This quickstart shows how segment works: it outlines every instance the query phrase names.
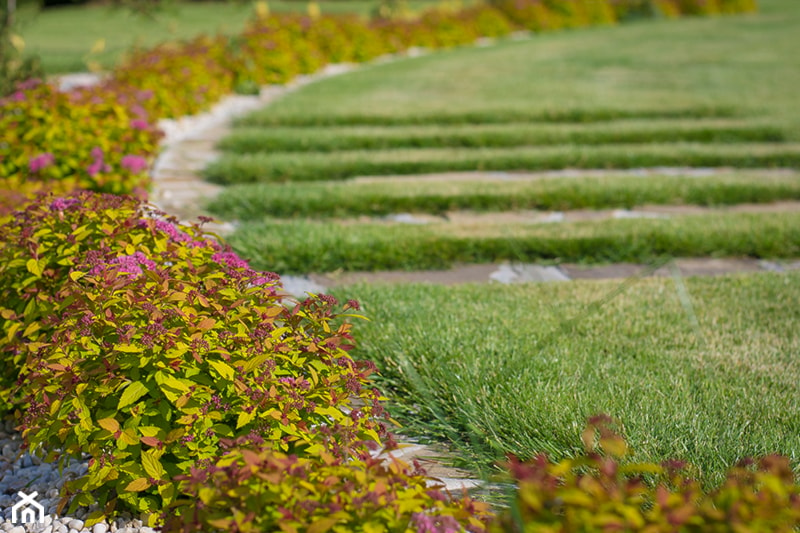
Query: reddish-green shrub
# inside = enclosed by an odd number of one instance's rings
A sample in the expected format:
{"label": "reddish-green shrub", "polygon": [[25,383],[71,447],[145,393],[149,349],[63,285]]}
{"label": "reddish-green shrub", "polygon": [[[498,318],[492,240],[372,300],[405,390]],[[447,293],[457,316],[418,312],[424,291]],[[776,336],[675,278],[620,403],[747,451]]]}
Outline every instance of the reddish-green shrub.
{"label": "reddish-green shrub", "polygon": [[510,470],[519,488],[511,507],[494,521],[489,530],[499,532],[547,531],[558,532],[617,531],[642,532],[791,532],[800,527],[800,489],[786,457],[771,456],[755,461],[745,461],[730,470],[723,486],[709,493],[703,491],[700,484],[689,475],[686,465],[675,461],[662,464],[619,462],[627,452],[627,443],[615,432],[609,417],[600,416],[592,419],[584,435],[585,455],[553,464],[543,454],[524,464],[511,458]]}
{"label": "reddish-green shrub", "polygon": [[514,29],[510,20],[499,11],[489,5],[484,4],[466,8],[459,13],[463,24],[471,24],[478,36],[493,38],[500,37],[510,34]]}
{"label": "reddish-green shrub", "polygon": [[49,85],[32,80],[20,86],[18,91],[0,101],[0,188],[28,193],[46,186],[60,192],[78,188],[117,193],[128,193],[142,189],[148,182],[148,169],[155,153],[160,135],[148,115],[139,104],[145,100],[147,95],[139,95],[139,99],[123,99],[116,92],[98,89],[90,91],[59,92]]}
{"label": "reddish-green shrub", "polygon": [[100,197],[86,193],[45,203],[38,209],[28,208],[28,233],[20,226],[22,215],[10,229],[20,240],[3,240],[3,253],[12,256],[10,276],[18,298],[3,314],[6,335],[24,345],[25,364],[19,381],[25,407],[21,427],[27,447],[49,451],[48,458],[64,461],[90,454],[88,475],[65,484],[62,503],[74,496],[71,507],[96,503],[102,507],[87,524],[121,509],[148,513],[151,525],[179,493],[174,477],[209,464],[220,456],[220,438],[241,438],[263,448],[299,455],[324,453],[345,460],[369,441],[377,446],[385,429],[377,417],[381,412],[378,392],[366,385],[371,366],[354,362],[346,352],[351,343],[350,326],[335,318],[335,300],[323,295],[286,307],[275,274],[254,272],[235,254],[200,236],[199,230],[149,216],[146,207],[118,197]]}
{"label": "reddish-green shrub", "polygon": [[74,268],[91,258],[95,261],[110,263],[120,256],[142,252],[150,256],[158,251],[170,254],[186,249],[184,241],[189,244],[188,251],[196,254],[199,247],[208,247],[212,250],[222,251],[218,244],[205,238],[197,227],[176,228],[171,219],[160,219],[138,200],[130,197],[81,193],[60,197],[49,196],[43,193],[0,223],[0,341],[0,410],[5,411],[18,405],[19,399],[12,397],[13,386],[29,351],[37,350],[36,341],[52,332],[59,322],[57,309],[60,304],[57,295],[69,280]]}
{"label": "reddish-green shrub", "polygon": [[182,43],[166,43],[147,50],[133,51],[125,62],[113,71],[113,78],[103,87],[109,91],[123,93],[131,91],[145,91],[149,96],[142,105],[153,115],[160,118],[175,118],[205,110],[225,95],[232,92],[236,81],[235,67],[231,56],[227,38],[223,36],[212,37],[200,36],[190,41]]}
{"label": "reddish-green shrub", "polygon": [[384,461],[363,454],[359,457],[346,461],[324,454],[303,457],[291,456],[277,452],[234,448],[212,466],[181,477],[184,482],[181,489],[192,497],[188,500],[176,502],[176,508],[188,507],[166,523],[165,532],[266,532],[281,531],[404,532],[485,531],[485,521],[488,517],[487,506],[466,496],[455,500],[436,486],[429,486],[430,479],[397,460]]}

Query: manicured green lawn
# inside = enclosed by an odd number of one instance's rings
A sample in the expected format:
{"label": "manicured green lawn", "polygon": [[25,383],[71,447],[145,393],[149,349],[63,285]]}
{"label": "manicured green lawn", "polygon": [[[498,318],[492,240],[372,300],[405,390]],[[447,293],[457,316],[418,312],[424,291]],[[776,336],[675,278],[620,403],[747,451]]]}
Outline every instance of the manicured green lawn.
{"label": "manicured green lawn", "polygon": [[394,223],[338,223],[327,221],[292,221],[270,220],[242,224],[229,239],[234,248],[257,268],[285,273],[403,269],[444,269],[455,263],[484,263],[502,260],[600,263],[605,262],[646,262],[659,257],[747,256],[769,258],[791,258],[800,256],[800,212],[747,214],[734,212],[684,216],[666,219],[620,219],[559,223],[488,223],[484,221],[414,225]]}
{"label": "manicured green lawn", "polygon": [[411,212],[441,214],[450,210],[497,211],[527,209],[553,210],[627,208],[650,204],[734,205],[740,203],[764,203],[791,199],[800,200],[800,175],[796,173],[775,174],[743,171],[702,177],[657,175],[646,176],[561,177],[518,179],[512,174],[494,179],[470,178],[441,180],[426,178],[383,178],[369,181],[320,182],[242,185],[228,187],[209,203],[208,208],[214,214],[226,220],[254,221],[264,217],[306,217],[310,218],[345,217]]}
{"label": "manicured green lawn", "polygon": [[[111,68],[132,46],[151,46],[164,41],[191,38],[200,34],[233,34],[241,30],[253,11],[252,2],[189,2],[173,6],[148,19],[125,10],[99,6],[69,6],[49,9],[37,13],[29,8],[21,10],[22,35],[26,43],[26,52],[40,55],[47,73],[86,71],[86,58],[95,43],[101,39],[105,39],[105,48],[101,53],[93,54],[90,59],[98,62],[105,68]],[[368,15],[377,4],[375,0],[338,0],[319,3],[322,13],[356,13]],[[288,0],[275,0],[268,3],[271,11],[306,11],[308,3]],[[428,6],[430,1],[410,1],[411,8],[418,9]]]}
{"label": "manicured green lawn", "polygon": [[749,111],[788,127],[795,138],[800,138],[800,113],[795,88],[800,85],[800,69],[796,68],[797,30],[800,25],[800,4],[794,0],[760,0],[761,12],[755,15],[638,22],[619,26],[538,35],[530,40],[506,42],[494,47],[459,49],[373,67],[310,86],[286,97],[260,114],[272,121],[310,121],[315,115],[330,123],[335,117],[361,115],[390,118],[419,115],[499,112],[510,116],[551,111],[613,109],[626,111],[726,106]]}
{"label": "manicured green lawn", "polygon": [[618,282],[581,282],[503,286],[351,286],[334,291],[339,298],[358,298],[371,322],[357,323],[358,356],[376,362],[381,372],[380,382],[391,398],[395,416],[418,432],[452,441],[469,467],[489,467],[507,451],[528,457],[541,450],[560,458],[581,449],[580,433],[588,416],[606,412],[622,421],[636,460],[684,459],[696,465],[706,482],[717,482],[725,468],[745,456],[780,452],[789,456],[797,467],[800,456],[800,323],[800,273],[785,275],[761,274],[684,280],[690,300],[683,299],[672,279],[647,279],[620,287]]}

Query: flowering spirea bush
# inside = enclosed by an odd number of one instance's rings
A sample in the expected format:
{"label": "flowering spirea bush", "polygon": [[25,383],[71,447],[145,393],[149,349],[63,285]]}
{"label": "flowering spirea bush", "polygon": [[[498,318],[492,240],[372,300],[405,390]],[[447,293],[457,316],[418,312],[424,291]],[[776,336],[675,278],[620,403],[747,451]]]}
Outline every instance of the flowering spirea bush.
{"label": "flowering spirea bush", "polygon": [[688,474],[688,466],[680,462],[626,464],[620,460],[628,451],[626,443],[617,432],[611,419],[602,415],[591,419],[583,436],[586,454],[554,464],[543,454],[523,464],[512,457],[509,467],[519,489],[510,508],[493,521],[490,530],[499,533],[536,531],[579,532],[595,531],[664,532],[745,532],[759,533],[796,531],[800,525],[800,490],[787,458],[770,455],[757,461],[746,460],[730,470],[722,486],[711,492],[704,492],[700,484]]}
{"label": "flowering spirea bush", "polygon": [[58,323],[58,294],[67,282],[87,271],[95,275],[108,265],[116,265],[125,270],[133,270],[133,262],[148,264],[179,260],[186,266],[200,265],[206,256],[224,250],[217,242],[207,239],[197,227],[177,226],[172,219],[164,218],[135,198],[84,192],[57,197],[43,193],[0,222],[0,410],[5,411],[19,406],[19,398],[13,395],[19,371],[29,353],[36,349],[39,338],[48,335]]}
{"label": "flowering spirea bush", "polygon": [[165,532],[226,532],[319,531],[368,532],[373,531],[434,533],[483,532],[488,514],[486,505],[468,498],[454,499],[438,486],[427,486],[431,480],[398,460],[383,461],[364,454],[346,461],[323,453],[304,457],[271,451],[258,451],[236,447],[227,452],[217,463],[202,471],[198,470],[181,477],[183,491],[191,496],[190,500],[176,502],[176,507],[192,508],[167,521]]}
{"label": "flowering spirea bush", "polygon": [[12,301],[2,312],[10,349],[7,366],[23,362],[19,398],[26,408],[20,419],[24,441],[34,451],[49,451],[48,459],[90,458],[88,475],[65,484],[62,504],[72,499],[71,509],[97,502],[102,508],[86,521],[90,524],[120,509],[148,513],[151,525],[180,494],[174,477],[211,464],[220,454],[220,439],[226,438],[297,456],[324,453],[342,461],[371,444],[377,448],[385,429],[381,421],[380,395],[366,381],[373,366],[355,362],[346,352],[351,346],[350,325],[336,319],[334,298],[322,295],[286,307],[276,274],[252,271],[245,261],[192,228],[156,217],[134,199],[84,193],[37,203],[3,227],[2,253],[13,258],[3,276]]}
{"label": "flowering spirea bush", "polygon": [[[33,80],[19,86],[17,91],[0,101],[0,196],[5,196],[4,190],[30,192],[46,188],[62,193],[78,188],[117,193],[129,193],[138,189],[143,191],[148,182],[147,172],[156,150],[160,134],[144,111],[127,100],[119,102],[116,93],[94,90],[91,94],[78,91],[70,93],[57,92],[52,86]],[[6,211],[11,210],[15,204],[3,202]]]}
{"label": "flowering spirea bush", "polygon": [[143,93],[149,95],[141,104],[151,115],[160,118],[174,118],[206,110],[225,95],[231,93],[235,87],[237,67],[233,64],[227,37],[222,36],[212,37],[200,36],[190,41],[181,43],[165,43],[151,49],[133,51],[129,60],[115,69],[112,78],[101,87],[108,91],[132,94]]}

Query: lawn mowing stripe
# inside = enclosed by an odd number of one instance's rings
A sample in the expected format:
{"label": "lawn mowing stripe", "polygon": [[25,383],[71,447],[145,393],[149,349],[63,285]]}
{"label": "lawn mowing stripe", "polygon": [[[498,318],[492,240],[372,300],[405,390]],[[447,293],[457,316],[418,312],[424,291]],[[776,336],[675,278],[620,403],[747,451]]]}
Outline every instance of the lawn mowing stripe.
{"label": "lawn mowing stripe", "polygon": [[785,200],[800,200],[800,173],[775,174],[742,172],[701,177],[673,176],[619,176],[533,179],[521,181],[447,181],[386,178],[377,182],[319,182],[237,185],[225,189],[208,203],[208,210],[222,218],[250,221],[265,217],[306,217],[315,218],[378,215],[402,212],[439,214],[458,209],[493,211],[528,209],[553,210],[629,208],[645,204],[678,205],[727,205]]}
{"label": "lawn mowing stripe", "polygon": [[555,224],[499,224],[482,227],[446,224],[420,226],[376,224],[341,224],[307,221],[265,221],[243,224],[230,236],[229,241],[237,252],[251,260],[256,268],[287,273],[327,272],[336,270],[361,271],[403,269],[445,269],[456,263],[483,263],[504,260],[531,262],[544,260],[551,261],[593,263],[616,262],[646,262],[663,255],[679,257],[731,257],[788,258],[800,256],[800,213],[771,213],[765,214],[722,213],[709,215],[695,215],[665,219],[612,220]]}
{"label": "lawn mowing stripe", "polygon": [[466,170],[537,170],[571,168],[630,168],[664,166],[686,166],[705,167],[728,166],[744,168],[773,167],[800,167],[800,144],[793,143],[779,144],[707,144],[676,143],[670,144],[583,146],[459,149],[433,149],[338,152],[334,154],[318,153],[226,154],[203,170],[206,178],[215,183],[226,185],[238,183],[333,180],[361,176],[396,174],[412,174]]}
{"label": "lawn mowing stripe", "polygon": [[345,150],[375,150],[399,148],[484,147],[505,147],[568,144],[589,144],[690,142],[705,143],[736,142],[780,142],[786,139],[780,128],[767,124],[732,123],[728,121],[717,124],[700,122],[645,122],[638,121],[609,124],[565,125],[547,125],[513,124],[443,128],[437,127],[351,128],[239,128],[219,143],[219,149],[232,153],[283,152],[303,151],[316,152],[329,152]]}
{"label": "lawn mowing stripe", "polygon": [[724,118],[742,116],[743,112],[736,108],[725,106],[696,106],[698,107],[633,109],[620,108],[616,109],[581,108],[544,110],[516,109],[488,109],[484,111],[454,112],[433,112],[422,114],[337,114],[333,112],[316,115],[307,110],[301,114],[289,114],[276,112],[275,107],[268,107],[234,121],[235,126],[301,126],[412,125],[433,124],[444,125],[467,124],[493,124],[513,122],[570,123],[598,122],[625,119],[655,119]]}
{"label": "lawn mowing stripe", "polygon": [[[684,280],[698,320],[688,315],[672,279],[642,279],[618,293],[619,281],[551,284],[450,286],[420,285],[347,286],[332,291],[341,301],[357,299],[370,322],[357,323],[357,357],[376,362],[380,387],[391,398],[390,411],[400,422],[426,434],[459,439],[465,458],[488,468],[507,451],[527,458],[540,451],[561,459],[582,450],[580,436],[586,417],[602,412],[619,419],[631,446],[632,461],[682,459],[696,466],[701,480],[713,484],[722,480],[725,468],[744,457],[780,452],[792,457],[796,468],[800,451],[800,363],[798,359],[800,318],[796,303],[800,297],[800,272],[782,275],[765,273]],[[589,312],[594,302],[603,304]]]}

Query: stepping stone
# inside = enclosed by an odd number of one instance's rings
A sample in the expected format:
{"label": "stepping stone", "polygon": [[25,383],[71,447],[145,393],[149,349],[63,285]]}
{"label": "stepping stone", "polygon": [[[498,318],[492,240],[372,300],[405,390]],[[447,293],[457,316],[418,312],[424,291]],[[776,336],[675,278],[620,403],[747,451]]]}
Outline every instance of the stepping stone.
{"label": "stepping stone", "polygon": [[772,261],[762,260],[758,262],[760,267],[764,270],[772,272],[777,272],[781,273],[800,269],[800,261]]}
{"label": "stepping stone", "polygon": [[318,283],[307,276],[282,275],[281,279],[283,286],[285,292],[297,298],[305,298],[309,292],[316,294],[325,293],[328,289],[323,285]]}
{"label": "stepping stone", "polygon": [[543,266],[528,264],[502,264],[499,269],[492,273],[489,277],[491,281],[507,284],[533,282],[545,282],[568,281],[570,279],[559,267],[553,266]]}
{"label": "stepping stone", "polygon": [[385,220],[406,224],[417,224],[415,225],[424,224],[429,224],[430,220],[408,213],[400,213],[398,214],[393,214],[385,216]]}
{"label": "stepping stone", "polygon": [[659,213],[655,213],[643,211],[637,211],[621,209],[617,209],[612,212],[612,218],[619,219],[626,219],[649,218],[669,218],[667,215]]}
{"label": "stepping stone", "polygon": [[309,277],[312,281],[324,286],[333,286],[360,283],[429,283],[447,285],[463,283],[486,283],[493,272],[497,270],[499,265],[484,264],[457,266],[448,270],[396,271],[360,272],[352,272],[332,274],[313,274]]}
{"label": "stepping stone", "polygon": [[609,279],[626,278],[635,276],[640,274],[645,267],[641,265],[626,263],[606,265],[588,267],[584,265],[570,264],[561,264],[560,268],[569,278],[574,280],[581,279],[592,280]]}
{"label": "stepping stone", "polygon": [[[676,259],[675,263],[679,270],[682,276],[711,276],[738,273],[749,273],[762,271],[759,261],[754,259]],[[673,272],[667,267],[662,267],[653,274],[657,276],[671,276]]]}

